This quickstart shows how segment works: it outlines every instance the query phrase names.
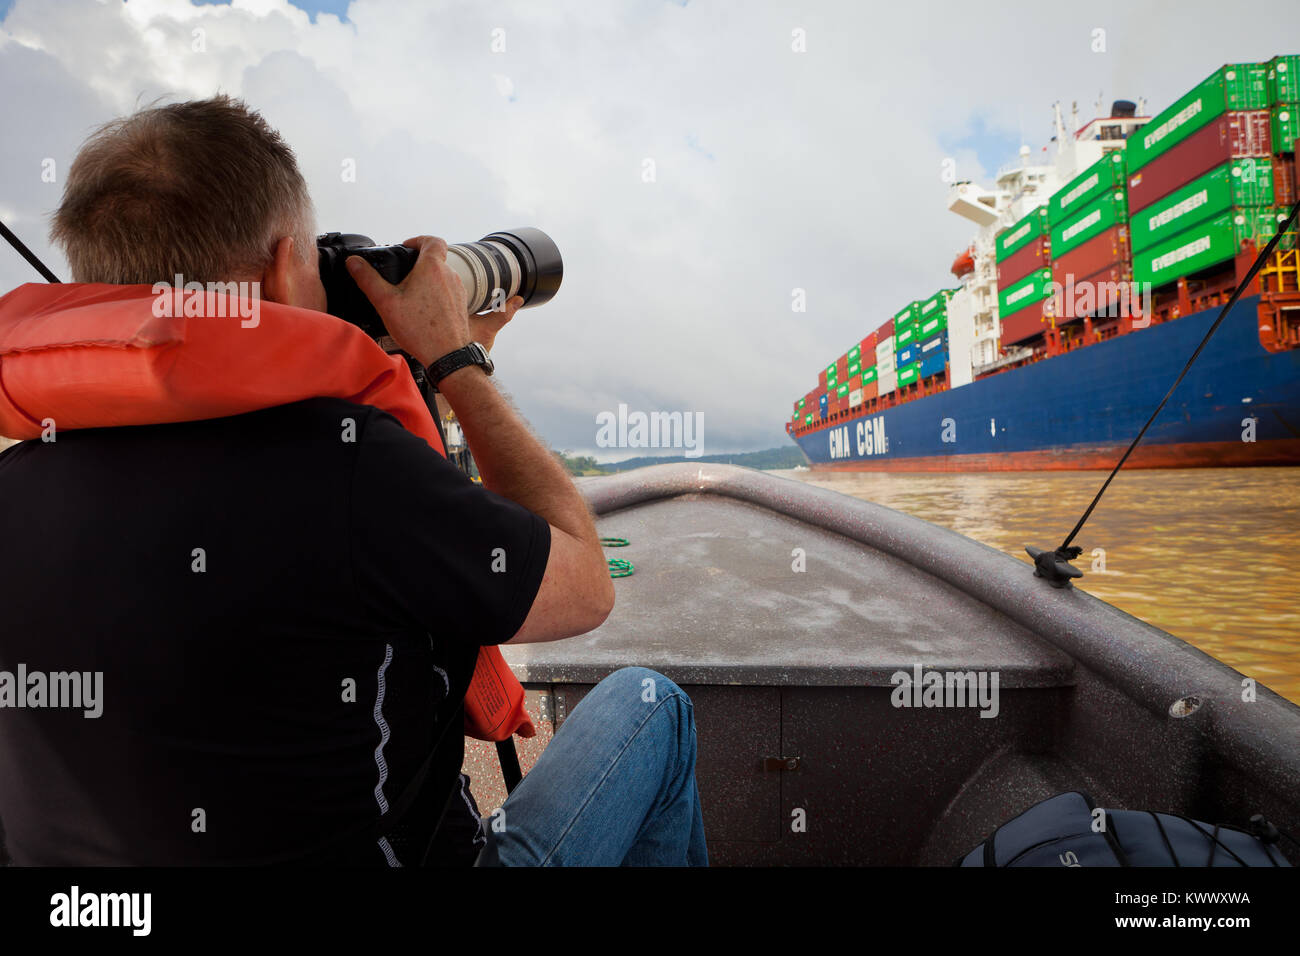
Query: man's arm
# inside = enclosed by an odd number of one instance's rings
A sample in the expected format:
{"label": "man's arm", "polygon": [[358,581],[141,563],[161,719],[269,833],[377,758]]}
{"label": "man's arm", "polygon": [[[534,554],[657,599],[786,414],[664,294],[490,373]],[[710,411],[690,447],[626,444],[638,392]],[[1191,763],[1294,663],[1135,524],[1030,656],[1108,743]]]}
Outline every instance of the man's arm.
{"label": "man's arm", "polygon": [[[471,365],[447,376],[437,385],[454,410],[487,488],[542,516],[551,527],[551,547],[542,583],[524,624],[508,643],[549,641],[582,634],[602,624],[613,607],[614,590],[594,522],[583,498],[555,456],[536,438],[480,368]],[[426,366],[471,341],[464,288],[456,274],[445,264],[446,242],[432,237],[420,237],[404,243],[421,251],[415,266],[399,286],[388,284],[358,256],[348,260],[351,274],[379,312],[395,342]]]}

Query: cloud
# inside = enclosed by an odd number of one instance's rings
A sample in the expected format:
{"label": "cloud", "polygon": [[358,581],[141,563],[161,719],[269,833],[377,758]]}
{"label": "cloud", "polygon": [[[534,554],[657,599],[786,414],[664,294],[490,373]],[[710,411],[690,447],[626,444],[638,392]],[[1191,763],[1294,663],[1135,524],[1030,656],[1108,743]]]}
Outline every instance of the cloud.
{"label": "cloud", "polygon": [[[780,445],[790,401],[814,385],[816,370],[907,302],[953,283],[947,268],[972,231],[946,210],[940,163],[951,155],[963,176],[1015,158],[989,154],[1023,139],[1037,151],[1052,136],[1050,103],[1079,99],[1085,120],[1099,91],[1164,105],[1220,64],[1300,49],[1300,28],[1285,2],[1257,2],[1249,19],[1215,1],[1160,8],[1100,2],[1078,11],[1022,2],[967,16],[968,3],[857,4],[562,2],[487,5],[419,0],[355,0],[346,16],[310,15],[282,0],[241,0],[233,5],[195,5],[183,0],[16,2],[0,26],[1,202],[17,231],[60,273],[67,269],[43,238],[60,186],[40,181],[43,157],[63,171],[92,126],[160,96],[176,100],[228,91],[261,110],[296,148],[325,229],[362,232],[387,242],[427,231],[460,242],[511,225],[536,224],[557,239],[567,264],[564,286],[551,305],[521,313],[493,351],[502,381],[541,434],[557,447],[593,451],[597,413],[618,407],[705,412],[708,453]],[[30,269],[14,254],[0,254],[0,288],[31,280]],[[794,288],[807,290],[808,313],[790,311]],[[793,29],[806,30],[807,53],[791,51]],[[1090,51],[1097,27],[1107,30],[1107,53]],[[339,175],[346,160],[356,163],[355,183]]]}

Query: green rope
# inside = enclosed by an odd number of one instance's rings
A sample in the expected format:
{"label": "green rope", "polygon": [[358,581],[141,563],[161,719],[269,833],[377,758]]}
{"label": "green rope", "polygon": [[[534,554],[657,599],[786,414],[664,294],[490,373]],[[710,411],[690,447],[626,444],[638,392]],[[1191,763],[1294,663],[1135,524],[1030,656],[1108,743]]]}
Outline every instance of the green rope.
{"label": "green rope", "polygon": [[[632,563],[624,559],[611,558],[607,560],[611,578],[617,578],[629,576],[635,571]],[[628,546],[629,542],[626,538],[614,537],[601,537],[600,544],[605,547],[623,547]]]}

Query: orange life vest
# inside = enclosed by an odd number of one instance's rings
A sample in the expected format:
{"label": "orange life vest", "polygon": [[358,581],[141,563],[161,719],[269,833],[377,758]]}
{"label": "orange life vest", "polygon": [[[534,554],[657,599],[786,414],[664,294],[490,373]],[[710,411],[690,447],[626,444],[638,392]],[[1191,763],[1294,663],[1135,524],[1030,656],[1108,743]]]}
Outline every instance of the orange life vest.
{"label": "orange life vest", "polygon": [[[21,439],[40,438],[47,418],[60,430],[180,422],[231,416],[315,397],[332,397],[381,408],[442,455],[446,455],[435,423],[402,357],[387,354],[358,327],[321,312],[258,300],[254,316],[240,318],[252,311],[249,300],[230,295],[206,295],[204,315],[181,315],[195,300],[156,294],[149,285],[65,284],[25,284],[0,298],[0,435]],[[535,731],[523,705],[524,691],[495,646],[483,646],[466,700],[465,733],[483,740],[506,740],[513,732],[529,738]]]}

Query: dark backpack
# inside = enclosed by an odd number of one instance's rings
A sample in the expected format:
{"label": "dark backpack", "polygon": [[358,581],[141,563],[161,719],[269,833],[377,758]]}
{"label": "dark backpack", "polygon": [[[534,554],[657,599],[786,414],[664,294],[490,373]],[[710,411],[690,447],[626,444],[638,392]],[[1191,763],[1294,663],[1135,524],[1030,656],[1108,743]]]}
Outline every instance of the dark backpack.
{"label": "dark backpack", "polygon": [[[1145,811],[1099,810],[1085,793],[1071,791],[1044,800],[1003,825],[954,865],[969,867],[1081,866],[1086,867],[1154,866],[1194,867],[1225,866],[1292,866],[1276,846],[1277,831],[1260,818],[1259,829],[1266,839],[1236,828],[1211,825],[1175,814]],[[1101,832],[1094,831],[1094,821],[1101,822]]]}

